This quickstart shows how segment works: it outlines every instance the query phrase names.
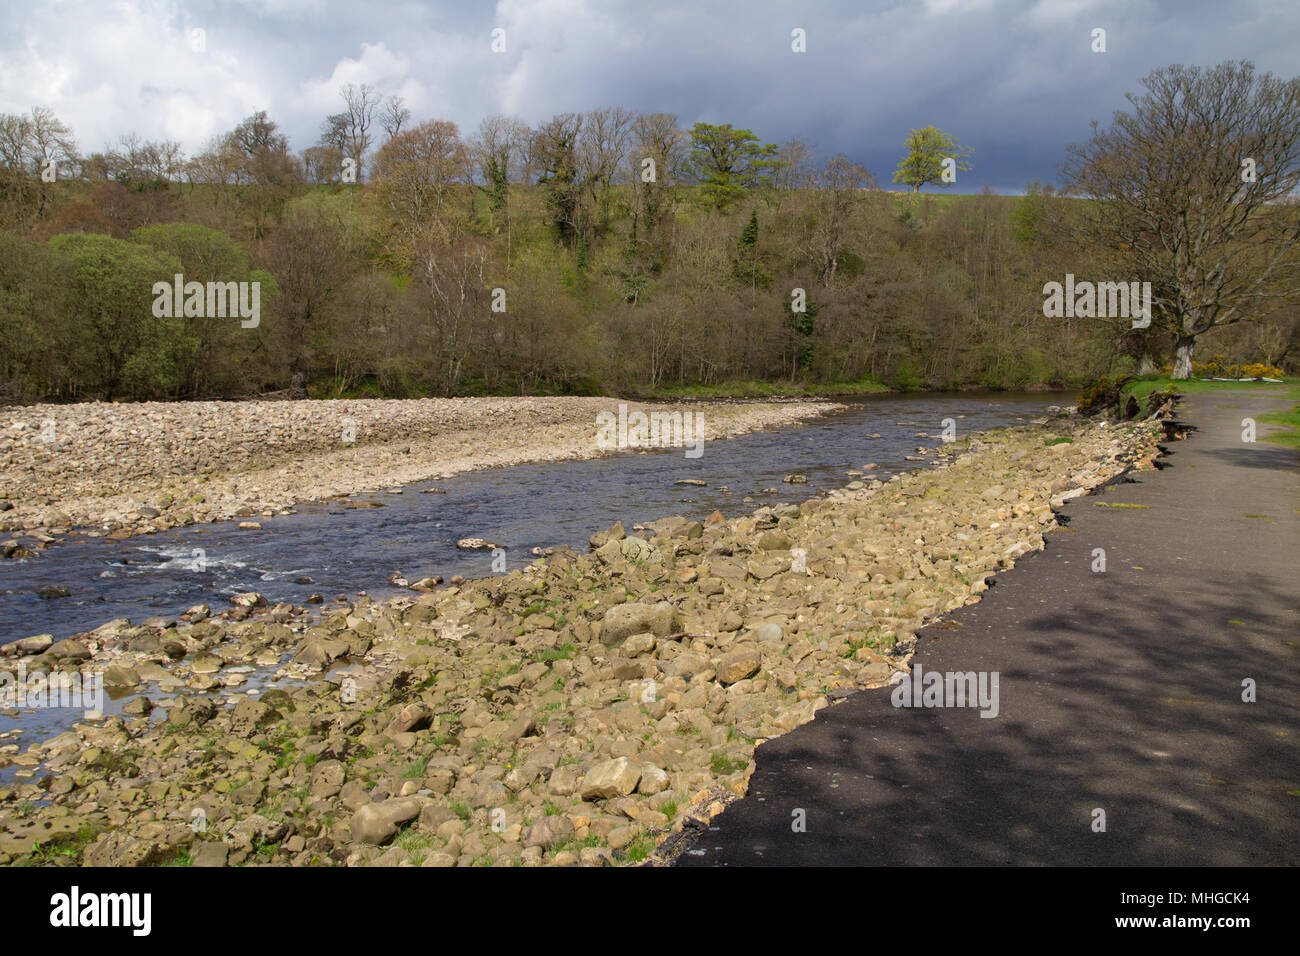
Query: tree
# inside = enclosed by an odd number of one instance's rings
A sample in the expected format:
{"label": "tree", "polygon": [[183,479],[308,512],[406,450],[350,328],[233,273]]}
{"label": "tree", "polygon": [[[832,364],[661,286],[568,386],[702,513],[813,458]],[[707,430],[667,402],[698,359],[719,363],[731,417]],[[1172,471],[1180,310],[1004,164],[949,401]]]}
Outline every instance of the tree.
{"label": "tree", "polygon": [[[251,233],[253,238],[261,238],[269,231],[271,224],[300,185],[303,177],[302,161],[290,153],[287,138],[263,110],[248,117],[230,132],[216,138],[208,148],[186,165],[190,182],[220,187],[212,192],[215,198],[231,206],[246,206],[252,218]],[[252,190],[239,188],[250,185],[260,187]]]}
{"label": "tree", "polygon": [[587,229],[588,213],[584,205],[577,150],[584,117],[579,113],[565,113],[556,115],[539,129],[533,147],[534,156],[544,170],[539,180],[551,219],[561,239],[581,251]]}
{"label": "tree", "polygon": [[481,120],[478,132],[471,145],[473,160],[482,183],[479,187],[487,196],[490,211],[497,214],[507,205],[509,186],[514,171],[519,165],[518,159],[530,133],[527,124],[520,119],[498,115],[493,115]]}
{"label": "tree", "polygon": [[403,126],[409,123],[412,115],[410,110],[405,106],[404,98],[399,95],[394,95],[385,99],[381,113],[381,124],[386,136],[386,141],[390,140],[401,132]]}
{"label": "tree", "polygon": [[357,181],[361,181],[365,157],[372,141],[370,133],[376,111],[380,108],[381,101],[377,92],[366,83],[359,86],[348,84],[339,91],[345,103],[345,111],[339,115],[343,134],[345,158],[353,159],[356,163]]}
{"label": "tree", "polygon": [[295,391],[299,391],[317,368],[317,350],[328,333],[328,307],[340,288],[347,283],[360,265],[357,245],[345,222],[318,206],[300,206],[296,204],[288,209],[282,223],[258,248],[258,262],[274,279],[277,294],[272,321],[264,321],[260,330],[274,357],[275,372],[287,368]]}
{"label": "tree", "polygon": [[1127,94],[1132,112],[1116,111],[1110,128],[1102,131],[1094,120],[1091,142],[1071,145],[1063,171],[1069,188],[1094,199],[1084,218],[1090,238],[1114,251],[1117,259],[1154,288],[1152,323],[1174,336],[1174,379],[1190,378],[1195,340],[1208,330],[1259,317],[1258,309],[1300,293],[1300,208],[1293,199],[1300,182],[1300,78],[1282,80],[1267,74],[1256,76],[1253,64],[1243,61],[1206,69],[1176,65],[1158,69],[1142,80],[1145,95]]}
{"label": "tree", "polygon": [[826,161],[821,170],[814,174],[817,190],[813,196],[817,217],[810,231],[808,246],[809,253],[816,267],[819,282],[831,284],[835,279],[843,252],[844,236],[855,205],[860,201],[862,188],[876,188],[876,178],[862,165],[852,162],[842,153]]}
{"label": "tree", "polygon": [[757,209],[753,209],[747,223],[737,241],[737,255],[733,270],[737,278],[753,287],[768,288],[773,277],[763,269],[757,246],[759,231]]}
{"label": "tree", "polygon": [[[223,232],[199,225],[178,223],[142,227],[131,232],[131,239],[177,258],[186,281],[211,282],[259,282],[262,307],[270,306],[273,280],[268,273],[251,269],[249,253]],[[237,365],[253,349],[256,339],[231,318],[208,314],[187,318],[187,335],[195,339],[195,348],[180,361],[185,393],[192,397],[215,392],[230,394],[238,391],[241,383]]]}
{"label": "tree", "polygon": [[635,117],[633,113],[621,108],[599,108],[586,113],[578,141],[577,156],[582,180],[587,191],[588,205],[593,212],[592,241],[607,229],[613,213],[614,195],[613,183],[617,175],[626,172],[625,164]]}
{"label": "tree", "polygon": [[945,184],[943,177],[945,159],[952,159],[954,170],[968,171],[973,168],[965,159],[972,154],[973,150],[958,143],[956,139],[932,126],[911,131],[906,141],[906,153],[893,175],[893,182],[909,185],[913,192],[918,192],[924,184]]}
{"label": "tree", "polygon": [[776,157],[778,146],[774,143],[762,144],[752,130],[734,129],[731,124],[715,125],[699,122],[691,128],[691,155],[704,195],[716,208],[723,209],[739,199],[745,188],[771,185],[771,177],[777,166]]}
{"label": "tree", "polygon": [[787,190],[804,188],[815,185],[816,173],[813,166],[815,151],[811,145],[799,139],[793,139],[781,145],[776,155],[776,167],[773,178],[774,185],[779,189]]}
{"label": "tree", "polygon": [[454,185],[465,178],[467,167],[466,151],[456,124],[449,121],[426,121],[396,135],[378,151],[375,157],[373,183],[378,201],[388,218],[385,240],[389,254],[402,263],[414,262],[416,246],[427,241],[453,242],[464,223],[452,210],[450,200]]}
{"label": "tree", "polygon": [[41,174],[47,168],[52,169],[58,179],[67,179],[76,172],[71,167],[78,163],[76,145],[71,132],[48,107],[31,108],[29,115],[0,113],[0,225],[27,223],[43,214],[58,186],[43,179]]}
{"label": "tree", "polygon": [[70,293],[67,302],[70,315],[81,334],[73,340],[79,385],[103,397],[171,397],[183,383],[183,365],[197,343],[191,327],[183,316],[160,318],[153,315],[153,283],[171,280],[183,268],[175,256],[141,245],[98,235],[60,235],[50,239],[49,248],[56,257]]}

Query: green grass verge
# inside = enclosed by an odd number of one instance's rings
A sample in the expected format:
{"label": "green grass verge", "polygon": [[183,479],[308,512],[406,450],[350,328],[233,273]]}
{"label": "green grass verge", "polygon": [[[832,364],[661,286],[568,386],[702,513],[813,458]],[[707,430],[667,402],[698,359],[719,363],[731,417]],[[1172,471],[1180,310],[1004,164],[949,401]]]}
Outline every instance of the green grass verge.
{"label": "green grass verge", "polygon": [[1167,376],[1150,375],[1137,377],[1124,387],[1124,395],[1132,395],[1142,403],[1152,391],[1171,388],[1183,394],[1199,394],[1226,391],[1245,391],[1283,398],[1294,398],[1300,401],[1300,377],[1286,377],[1281,384],[1249,381],[1237,382],[1222,382],[1193,379],[1176,381]]}
{"label": "green grass verge", "polygon": [[1266,436],[1261,436],[1261,440],[1294,448],[1300,448],[1300,404],[1287,413],[1269,414],[1259,416],[1260,421],[1284,426],[1287,430],[1275,432]]}

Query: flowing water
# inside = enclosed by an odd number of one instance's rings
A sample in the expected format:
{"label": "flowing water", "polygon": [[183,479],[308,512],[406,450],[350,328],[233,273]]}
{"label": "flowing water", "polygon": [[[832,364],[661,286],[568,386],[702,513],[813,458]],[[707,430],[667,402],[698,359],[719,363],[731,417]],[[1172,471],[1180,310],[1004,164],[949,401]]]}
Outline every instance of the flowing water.
{"label": "flowing water", "polygon": [[[196,603],[208,603],[217,611],[237,592],[260,591],[268,602],[304,603],[313,592],[327,597],[364,592],[378,598],[399,591],[387,579],[398,570],[411,582],[428,575],[486,576],[493,573],[492,553],[457,550],[457,539],[479,537],[503,547],[510,570],[535,560],[531,548],[568,544],[583,550],[589,535],[621,519],[626,527],[674,514],[699,519],[716,509],[731,517],[767,503],[796,502],[852,480],[844,472],[873,462],[880,466],[864,478],[884,478],[924,464],[904,460],[921,446],[938,446],[944,417],[955,420],[957,436],[1040,417],[1047,405],[1067,402],[1060,394],[961,393],[952,395],[890,396],[854,402],[846,409],[799,427],[760,432],[705,444],[700,458],[686,458],[681,449],[630,452],[600,459],[490,469],[405,487],[403,494],[373,493],[351,499],[382,502],[382,508],[350,508],[342,501],[301,504],[293,515],[259,518],[262,531],[240,531],[234,522],[197,525],[120,541],[71,536],[49,547],[42,556],[0,563],[0,644],[43,632],[62,638],[117,618],[174,617]],[[47,586],[68,588],[69,597],[43,600],[36,593]],[[793,473],[807,475],[807,484],[785,484],[782,478]],[[706,487],[675,485],[681,479],[704,480]],[[444,493],[420,493],[435,486]]]}
{"label": "flowing water", "polygon": [[[800,501],[853,480],[845,472],[877,464],[863,479],[883,478],[927,464],[905,459],[921,446],[939,446],[944,419],[953,419],[957,436],[1040,418],[1048,405],[1072,402],[1075,396],[1058,393],[932,393],[919,396],[886,396],[849,402],[849,407],[806,424],[706,443],[699,458],[685,458],[682,449],[629,452],[594,460],[524,465],[465,473],[450,479],[406,486],[402,494],[374,493],[350,499],[383,502],[380,508],[349,508],[346,501],[301,504],[295,514],[261,519],[262,531],[240,531],[234,522],[199,525],[118,541],[72,535],[51,546],[39,557],[0,563],[0,644],[47,632],[60,639],[124,616],[134,623],[153,616],[175,617],[197,603],[228,608],[231,595],[256,590],[270,603],[304,604],[314,592],[331,599],[364,592],[377,599],[404,591],[387,581],[398,570],[411,582],[430,575],[482,577],[494,573],[492,552],[458,550],[456,540],[476,536],[503,547],[508,570],[535,560],[531,548],[566,545],[585,550],[588,536],[620,519],[626,527],[675,514],[698,520],[717,509],[730,518],[765,504]],[[58,708],[0,717],[0,734],[21,726],[27,739],[58,733],[83,716],[79,709]],[[67,587],[69,597],[42,600],[36,592],[45,587]],[[251,675],[242,690],[263,686],[275,667]],[[115,713],[140,688],[115,701],[104,697],[104,713]],[[807,484],[783,483],[789,474],[806,475]],[[704,487],[674,484],[685,478],[706,482]],[[149,697],[165,697],[151,684]]]}

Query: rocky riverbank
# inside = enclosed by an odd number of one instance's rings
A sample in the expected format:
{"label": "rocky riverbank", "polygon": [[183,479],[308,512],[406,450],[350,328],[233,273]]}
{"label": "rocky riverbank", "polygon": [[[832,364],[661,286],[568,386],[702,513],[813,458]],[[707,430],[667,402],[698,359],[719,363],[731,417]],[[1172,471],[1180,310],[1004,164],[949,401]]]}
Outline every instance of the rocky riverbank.
{"label": "rocky riverbank", "polygon": [[[260,607],[257,595],[240,596],[229,610],[192,609],[181,622],[113,623],[73,640],[31,639],[15,648],[26,671],[73,666],[103,668],[105,682],[130,694],[153,682],[177,696],[155,702],[135,696],[122,716],[86,721],[42,745],[0,745],[0,762],[17,765],[16,782],[0,789],[0,861],[92,864],[596,865],[657,859],[671,834],[707,818],[746,787],[757,742],[790,731],[853,689],[884,685],[905,668],[921,624],[979,598],[989,576],[1042,546],[1056,506],[1134,467],[1150,467],[1164,432],[1157,422],[1115,425],[1062,417],[954,442],[928,456],[937,466],[888,481],[855,481],[833,494],[728,520],[716,514],[702,523],[671,517],[629,531],[617,526],[592,538],[590,554],[558,549],[526,569],[378,604],[365,600],[329,607],[319,621],[290,606]],[[239,692],[253,666],[278,664],[286,686],[254,695]]]}
{"label": "rocky riverbank", "polygon": [[[0,408],[0,535],[7,535],[3,557],[26,557],[75,527],[118,538],[199,522],[277,515],[304,501],[381,491],[407,483],[445,478],[469,470],[531,462],[592,458],[611,453],[597,442],[597,415],[619,412],[618,398],[520,398],[425,399],[421,400],[279,401],[45,405]],[[691,411],[704,441],[725,438],[760,429],[795,424],[843,407],[829,402],[727,402],[673,406],[626,403],[628,411]]]}

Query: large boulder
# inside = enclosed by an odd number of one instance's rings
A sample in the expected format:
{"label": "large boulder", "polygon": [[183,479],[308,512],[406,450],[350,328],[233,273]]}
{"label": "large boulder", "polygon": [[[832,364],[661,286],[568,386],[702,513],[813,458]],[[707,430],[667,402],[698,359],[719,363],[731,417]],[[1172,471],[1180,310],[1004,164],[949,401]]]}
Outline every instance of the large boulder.
{"label": "large boulder", "polygon": [[351,822],[351,834],[355,842],[367,844],[383,845],[392,840],[400,826],[416,818],[427,801],[416,798],[395,798],[365,805],[356,811]]}
{"label": "large boulder", "polygon": [[628,795],[636,789],[641,777],[641,767],[624,757],[620,757],[602,762],[589,769],[580,786],[580,795],[583,800],[602,799]]}
{"label": "large boulder", "polygon": [[530,827],[524,838],[523,843],[525,847],[539,846],[545,848],[552,848],[573,838],[575,831],[574,825],[567,816],[557,814],[545,816]]}
{"label": "large boulder", "polygon": [[606,612],[601,633],[602,642],[608,644],[619,642],[634,634],[651,633],[658,637],[666,637],[678,631],[681,626],[681,615],[673,605],[664,600],[655,604],[625,603],[611,608]]}
{"label": "large boulder", "polygon": [[724,685],[730,685],[752,676],[759,670],[761,662],[761,655],[757,647],[744,647],[733,651],[724,656],[717,666],[716,679]]}

